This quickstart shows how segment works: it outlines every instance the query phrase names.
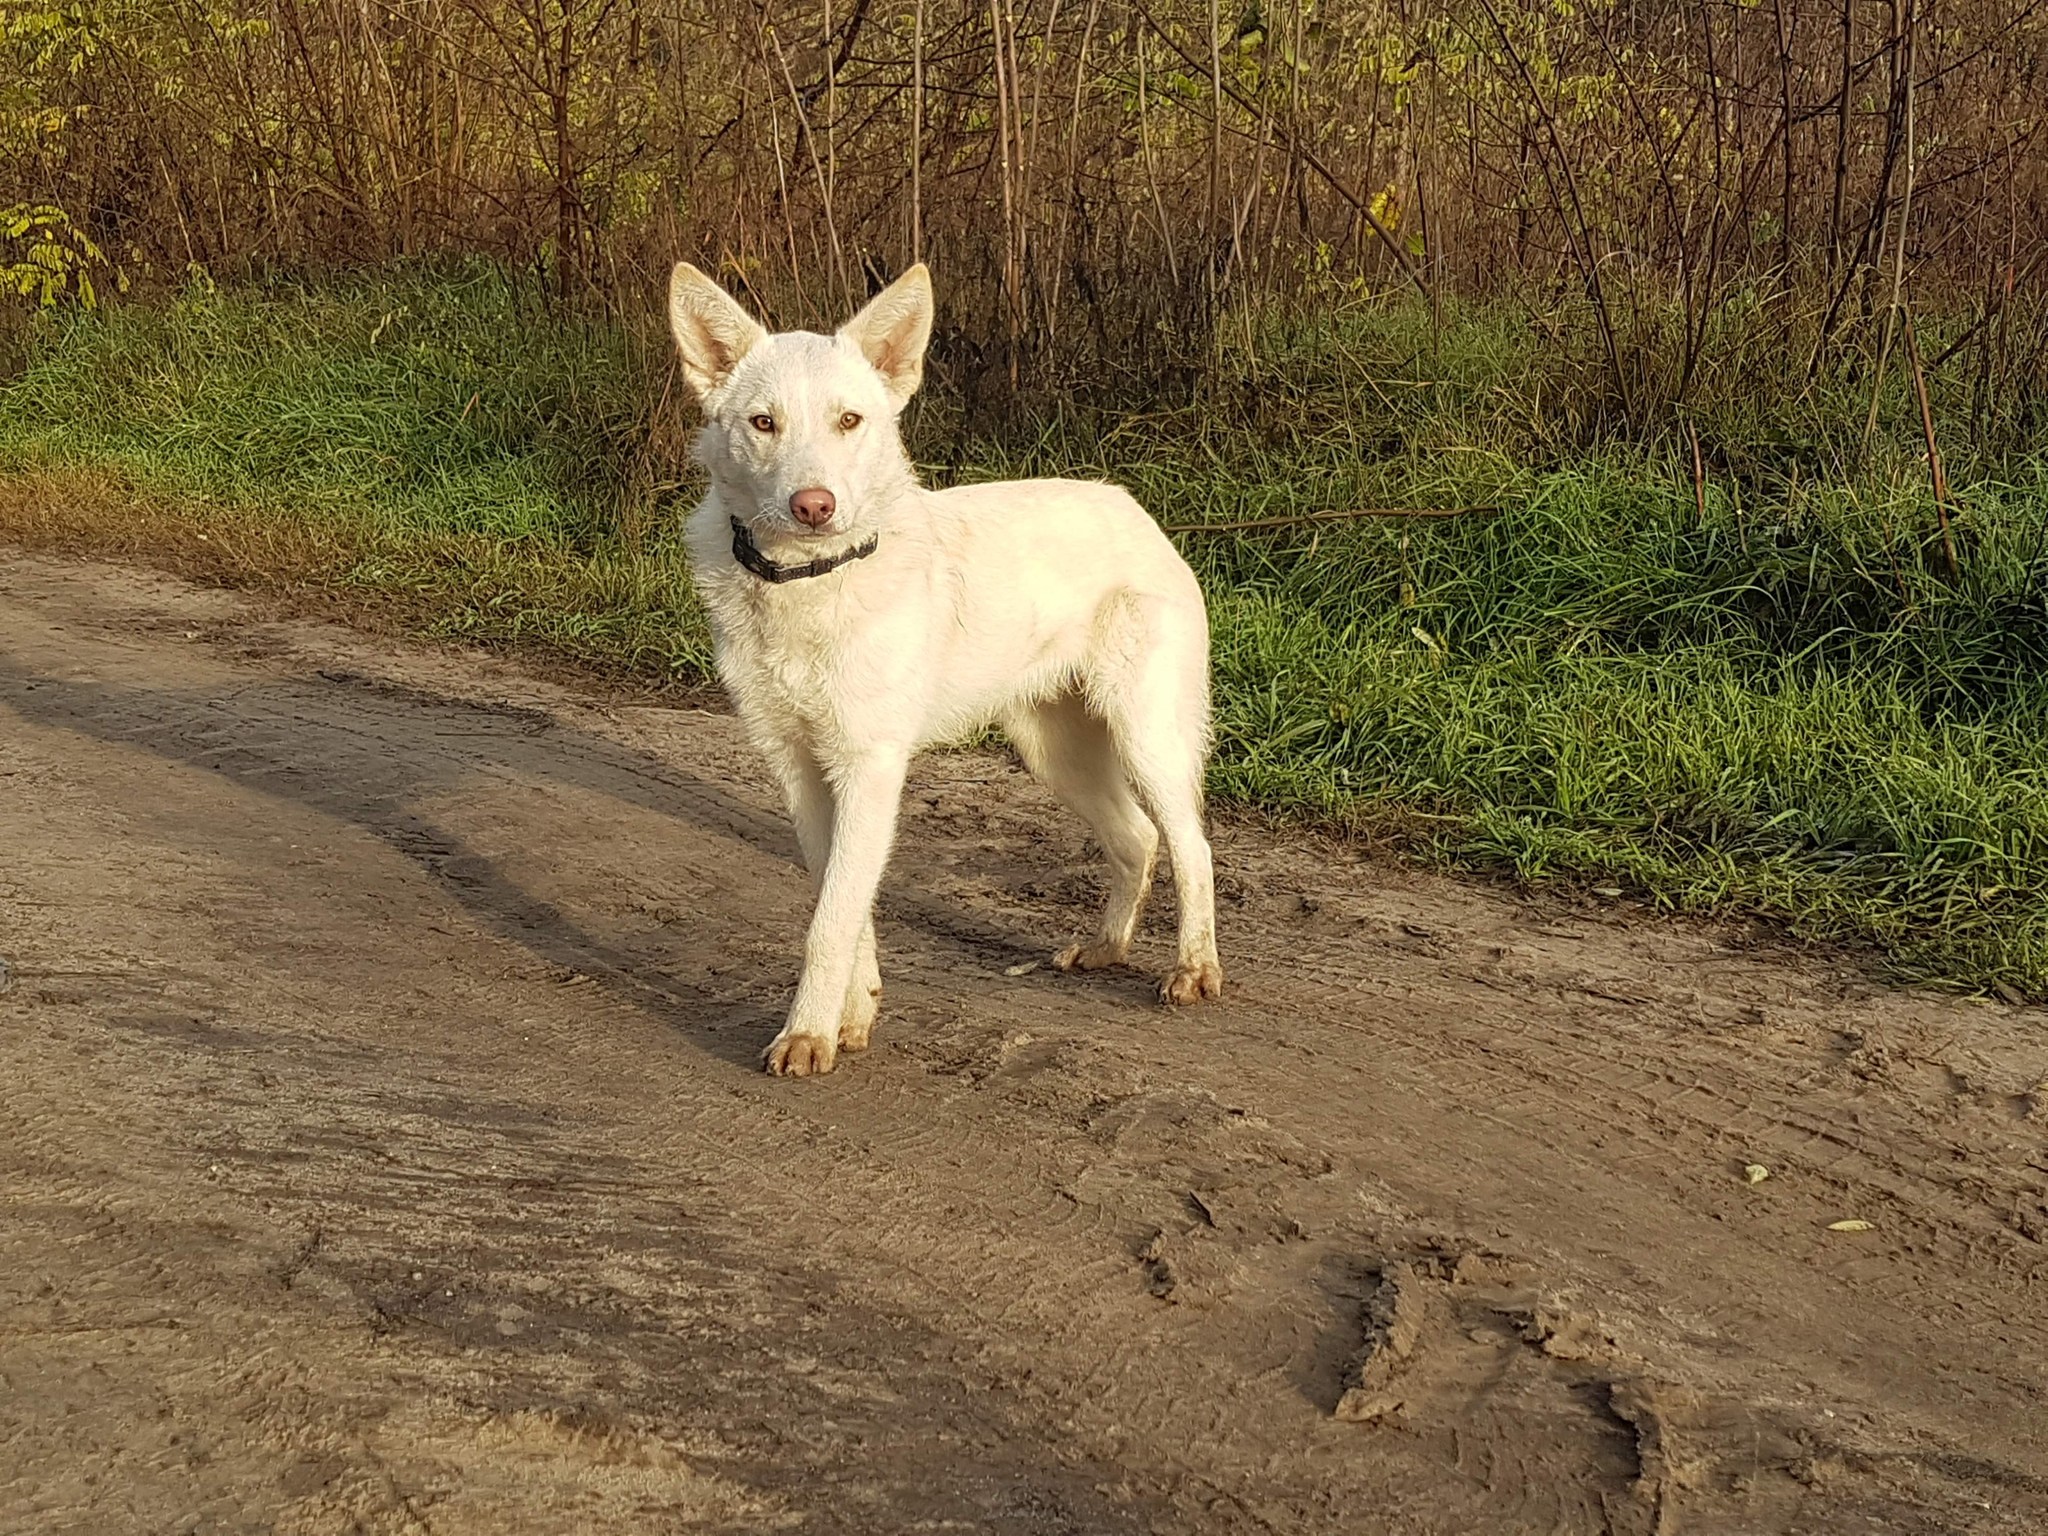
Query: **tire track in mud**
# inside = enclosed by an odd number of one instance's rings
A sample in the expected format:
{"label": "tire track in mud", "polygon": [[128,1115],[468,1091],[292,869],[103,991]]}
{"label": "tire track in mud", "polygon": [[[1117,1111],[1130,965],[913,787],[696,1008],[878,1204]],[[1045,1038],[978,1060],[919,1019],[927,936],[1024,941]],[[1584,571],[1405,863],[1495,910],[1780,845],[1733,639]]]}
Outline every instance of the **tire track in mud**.
{"label": "tire track in mud", "polygon": [[[932,759],[920,772],[880,916],[886,994],[876,1050],[820,1084],[772,1084],[751,1069],[787,998],[808,885],[731,721],[708,713],[608,708],[477,661],[250,618],[222,599],[108,569],[11,560],[0,630],[0,709],[18,729],[0,761],[45,803],[12,812],[9,898],[35,902],[16,968],[35,983],[14,1072],[38,1094],[8,1167],[88,1165],[38,1196],[55,1210],[149,1179],[184,1224],[23,1239],[28,1250],[119,1254],[92,1284],[126,1306],[208,1221],[262,1250],[271,1290],[233,1299],[306,1383],[251,1387],[240,1466],[319,1447],[286,1512],[309,1526],[344,1509],[380,1528],[539,1530],[570,1510],[585,1528],[896,1530],[951,1517],[991,1530],[1433,1530],[2022,1531],[2043,1520],[2041,1245],[2013,1223],[2042,1188],[2039,1126],[2014,1109],[2048,1072],[2036,1015],[1861,988],[1787,959],[1728,957],[1702,930],[1585,923],[1231,824],[1218,839],[1240,899],[1223,912],[1237,984],[1224,1006],[1174,1016],[1145,1005],[1146,977],[1007,975],[1089,919],[1082,842],[1021,777],[987,755]],[[1390,1269],[1430,1254],[1494,1254],[1514,1293],[1439,1275],[1399,1409],[1339,1418]],[[231,1269],[201,1242],[192,1277],[170,1288],[182,1338],[233,1357],[236,1337],[201,1325]],[[88,947],[132,981],[62,988],[52,974]],[[1842,1239],[1824,1221],[1874,1211],[1879,1232]],[[0,1407],[0,1446],[46,1447]],[[1749,1156],[1775,1167],[1760,1187],[1733,1176]],[[142,1400],[155,1365],[120,1366]]]}

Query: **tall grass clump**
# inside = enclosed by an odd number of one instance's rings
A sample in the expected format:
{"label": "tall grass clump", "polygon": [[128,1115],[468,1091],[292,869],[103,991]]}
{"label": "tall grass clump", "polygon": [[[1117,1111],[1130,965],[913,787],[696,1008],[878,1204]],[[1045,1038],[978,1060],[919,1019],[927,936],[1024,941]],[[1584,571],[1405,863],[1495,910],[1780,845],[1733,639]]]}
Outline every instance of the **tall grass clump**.
{"label": "tall grass clump", "polygon": [[[1717,381],[1663,434],[1617,433],[1570,413],[1574,382],[1537,327],[1501,306],[1453,316],[1433,343],[1434,319],[1414,306],[1388,316],[1363,311],[1264,336],[1218,397],[1136,419],[1067,417],[1021,445],[980,445],[977,474],[1095,471],[1125,480],[1172,524],[1210,594],[1220,736],[1214,782],[1228,796],[1387,831],[1448,858],[1588,884],[1616,883],[1673,909],[1765,912],[1807,935],[1875,941],[1911,974],[2040,991],[2048,974],[2048,456],[2011,443],[1974,449],[1960,410],[1936,416],[1956,453],[1938,505],[1908,376],[1805,379],[1783,359]],[[1201,525],[1375,507],[1395,514],[1236,532]]]}

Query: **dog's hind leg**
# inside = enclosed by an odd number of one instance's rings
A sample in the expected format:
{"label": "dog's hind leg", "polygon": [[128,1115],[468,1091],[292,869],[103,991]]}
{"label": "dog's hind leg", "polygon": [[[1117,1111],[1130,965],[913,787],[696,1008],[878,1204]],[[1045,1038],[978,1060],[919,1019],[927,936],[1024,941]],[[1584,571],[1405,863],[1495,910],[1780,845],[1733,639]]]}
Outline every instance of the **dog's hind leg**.
{"label": "dog's hind leg", "polygon": [[1028,768],[1089,826],[1103,850],[1110,872],[1110,893],[1095,938],[1059,951],[1052,962],[1061,970],[1094,969],[1120,963],[1127,957],[1138,918],[1151,885],[1159,838],[1156,827],[1130,792],[1105,721],[1090,712],[1081,694],[1074,692],[1012,710],[1003,726]]}
{"label": "dog's hind leg", "polygon": [[1102,648],[1088,679],[1089,702],[1106,719],[1119,763],[1136,797],[1164,835],[1174,875],[1178,908],[1177,964],[1160,982],[1159,996],[1165,1003],[1186,1004],[1221,995],[1223,976],[1216,944],[1213,861],[1203,822],[1203,781],[1208,729],[1207,630],[1203,612],[1156,598],[1129,598],[1105,620]]}
{"label": "dog's hind leg", "polygon": [[[831,846],[834,812],[832,788],[807,748],[797,746],[768,754],[783,786],[805,868],[810,872],[814,899],[820,894]],[[838,1037],[838,1047],[852,1052],[868,1048],[881,993],[876,940],[871,910],[859,936],[852,980],[847,991]]]}

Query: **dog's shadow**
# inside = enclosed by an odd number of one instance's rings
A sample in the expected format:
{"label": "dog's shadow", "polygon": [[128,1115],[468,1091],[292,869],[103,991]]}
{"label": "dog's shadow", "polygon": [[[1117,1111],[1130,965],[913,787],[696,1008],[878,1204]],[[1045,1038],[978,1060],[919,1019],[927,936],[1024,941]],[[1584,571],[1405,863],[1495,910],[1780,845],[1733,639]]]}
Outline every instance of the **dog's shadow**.
{"label": "dog's shadow", "polygon": [[[422,811],[484,767],[603,796],[784,860],[790,868],[788,904],[764,917],[800,933],[810,907],[809,882],[798,867],[793,834],[779,806],[750,800],[673,762],[520,708],[495,708],[344,675],[336,682],[283,677],[214,688],[162,689],[37,674],[11,658],[0,658],[0,676],[13,707],[27,719],[141,750],[362,829],[398,854],[492,933],[516,943],[552,968],[592,978],[616,999],[675,1027],[692,1046],[724,1063],[755,1069],[787,1003],[719,990],[711,967],[725,947],[716,910],[698,914],[678,940],[689,947],[683,964],[601,937],[564,908],[525,889],[494,859]],[[908,926],[973,969],[1049,968],[1056,932],[992,919],[918,876],[942,876],[958,863],[913,838],[877,906],[881,922]],[[1115,969],[1057,978],[1097,998],[1151,990],[1142,972]],[[437,729],[463,739],[461,755],[405,750],[407,738],[431,739]]]}

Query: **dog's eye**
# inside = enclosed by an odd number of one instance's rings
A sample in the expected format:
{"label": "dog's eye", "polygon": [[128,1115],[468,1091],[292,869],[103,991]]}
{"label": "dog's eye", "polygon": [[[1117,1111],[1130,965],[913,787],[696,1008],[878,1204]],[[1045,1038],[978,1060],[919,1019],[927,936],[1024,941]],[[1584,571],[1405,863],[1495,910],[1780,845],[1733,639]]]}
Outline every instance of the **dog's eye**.
{"label": "dog's eye", "polygon": [[860,414],[848,410],[839,419],[839,429],[844,432],[852,430],[860,425],[863,419]]}
{"label": "dog's eye", "polygon": [[750,424],[758,431],[765,433],[772,433],[776,426],[774,418],[766,413],[753,415],[750,419]]}

